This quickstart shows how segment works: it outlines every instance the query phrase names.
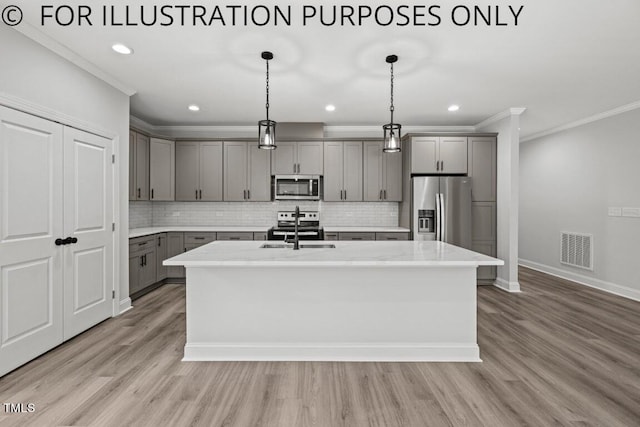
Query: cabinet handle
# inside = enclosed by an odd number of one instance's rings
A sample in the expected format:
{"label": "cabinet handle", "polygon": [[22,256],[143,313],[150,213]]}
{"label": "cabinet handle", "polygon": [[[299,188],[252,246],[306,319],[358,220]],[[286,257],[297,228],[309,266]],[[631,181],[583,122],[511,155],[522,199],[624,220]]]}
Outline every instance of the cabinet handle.
{"label": "cabinet handle", "polygon": [[440,161],[440,170],[443,171],[444,169],[444,162],[442,161]]}
{"label": "cabinet handle", "polygon": [[139,187],[137,190],[137,197],[140,198],[141,198],[141,190]]}
{"label": "cabinet handle", "polygon": [[387,189],[383,190],[383,195],[384,195],[383,199],[386,200],[387,198],[387,194],[386,190]]}
{"label": "cabinet handle", "polygon": [[151,192],[151,199],[155,198],[154,197],[154,190],[152,187]]}
{"label": "cabinet handle", "polygon": [[202,191],[200,188],[199,193],[199,199],[202,200]]}
{"label": "cabinet handle", "polygon": [[195,190],[195,198],[197,201],[198,197],[198,190]]}
{"label": "cabinet handle", "polygon": [[382,191],[383,190],[380,190],[379,196],[379,200],[382,200],[382,194],[383,196]]}
{"label": "cabinet handle", "polygon": [[250,190],[247,190],[247,200],[250,200]]}
{"label": "cabinet handle", "polygon": [[344,200],[347,200],[347,190],[344,190]]}
{"label": "cabinet handle", "polygon": [[238,237],[229,237],[229,240],[240,240],[240,238]]}
{"label": "cabinet handle", "polygon": [[206,238],[204,237],[193,237],[195,241],[196,240],[203,240]]}

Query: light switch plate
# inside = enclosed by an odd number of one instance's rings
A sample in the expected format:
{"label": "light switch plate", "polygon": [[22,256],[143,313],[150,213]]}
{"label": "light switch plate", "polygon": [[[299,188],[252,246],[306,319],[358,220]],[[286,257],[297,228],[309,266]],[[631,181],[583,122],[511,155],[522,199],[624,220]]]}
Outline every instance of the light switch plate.
{"label": "light switch plate", "polygon": [[622,216],[622,208],[618,207],[609,207],[608,210],[608,216],[617,217]]}
{"label": "light switch plate", "polygon": [[640,208],[634,207],[624,207],[626,208],[622,208],[622,216],[629,217],[640,217]]}

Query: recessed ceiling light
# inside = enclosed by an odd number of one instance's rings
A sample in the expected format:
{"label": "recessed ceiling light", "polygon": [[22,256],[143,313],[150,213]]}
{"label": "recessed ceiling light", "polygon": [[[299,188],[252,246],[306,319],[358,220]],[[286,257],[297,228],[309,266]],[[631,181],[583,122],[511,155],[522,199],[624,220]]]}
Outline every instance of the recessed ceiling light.
{"label": "recessed ceiling light", "polygon": [[335,111],[336,107],[334,105],[330,104],[325,107],[325,109],[326,111],[331,112]]}
{"label": "recessed ceiling light", "polygon": [[188,109],[191,111],[195,112],[200,110],[200,107],[198,105],[192,104],[188,106]]}
{"label": "recessed ceiling light", "polygon": [[448,107],[448,111],[453,112],[458,111],[460,107],[457,105],[452,105]]}
{"label": "recessed ceiling light", "polygon": [[133,49],[130,48],[125,45],[120,43],[115,43],[117,44],[112,45],[112,49],[116,52],[124,55],[128,55],[133,53]]}

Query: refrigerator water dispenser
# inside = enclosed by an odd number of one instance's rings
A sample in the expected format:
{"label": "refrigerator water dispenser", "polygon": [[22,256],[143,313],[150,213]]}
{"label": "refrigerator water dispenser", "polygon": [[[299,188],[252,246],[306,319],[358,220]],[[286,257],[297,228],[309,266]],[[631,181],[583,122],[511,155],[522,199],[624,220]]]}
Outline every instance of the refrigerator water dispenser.
{"label": "refrigerator water dispenser", "polygon": [[435,232],[435,210],[427,209],[418,209],[418,233],[431,233]]}

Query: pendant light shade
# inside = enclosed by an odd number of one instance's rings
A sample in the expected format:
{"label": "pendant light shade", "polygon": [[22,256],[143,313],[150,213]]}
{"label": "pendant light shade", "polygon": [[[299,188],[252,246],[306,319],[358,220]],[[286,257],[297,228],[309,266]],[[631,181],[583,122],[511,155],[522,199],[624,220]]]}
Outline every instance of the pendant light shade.
{"label": "pendant light shade", "polygon": [[276,122],[269,119],[269,60],[273,59],[273,54],[267,50],[261,53],[262,60],[263,58],[266,62],[266,119],[258,121],[258,129],[259,143],[258,145],[260,149],[269,149],[269,150],[277,148],[276,143]]}
{"label": "pendant light shade", "polygon": [[390,81],[391,95],[390,110],[391,118],[390,123],[383,125],[384,141],[383,148],[383,152],[388,153],[400,152],[401,150],[400,140],[401,134],[401,125],[393,122],[394,106],[394,78],[393,65],[399,58],[395,55],[390,55],[386,57],[386,61],[390,66]]}

